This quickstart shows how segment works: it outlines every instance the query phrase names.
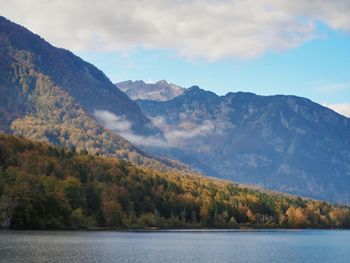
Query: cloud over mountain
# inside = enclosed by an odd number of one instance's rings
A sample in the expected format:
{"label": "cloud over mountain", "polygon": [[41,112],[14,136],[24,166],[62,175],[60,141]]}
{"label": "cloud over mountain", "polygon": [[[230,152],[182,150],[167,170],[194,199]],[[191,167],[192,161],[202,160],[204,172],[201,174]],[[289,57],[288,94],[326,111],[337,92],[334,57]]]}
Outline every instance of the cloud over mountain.
{"label": "cloud over mountain", "polygon": [[114,1],[106,0],[97,2],[92,0],[56,1],[37,0],[34,5],[30,0],[14,0],[10,1],[0,0],[3,14],[17,22],[27,25],[30,29],[42,35],[56,45],[76,50],[88,50],[127,51],[134,47],[149,48],[170,48],[186,58],[203,58],[211,60],[217,60],[232,56],[247,58],[258,56],[270,50],[283,50],[294,48],[311,39],[318,37],[317,23],[320,22],[336,30],[350,31],[350,2],[339,0],[330,1],[320,0],[299,0],[295,1],[281,0],[263,0],[259,1],[245,0],[222,0],[216,1],[178,0],[174,1],[168,0],[144,0]]}
{"label": "cloud over mountain", "polygon": [[214,128],[215,128],[213,124],[210,120],[205,120],[199,124],[190,123],[192,124],[187,127],[175,128],[170,124],[161,116],[151,119],[154,125],[159,128],[163,131],[164,135],[168,142],[170,147],[179,147],[179,143],[185,140],[193,138],[199,136],[205,136],[213,132]]}
{"label": "cloud over mountain", "polygon": [[144,136],[133,133],[135,132],[131,129],[133,124],[124,116],[118,116],[108,111],[96,110],[94,113],[95,118],[105,127],[119,134],[131,142],[137,145],[143,146],[154,147],[166,147],[168,146],[167,142],[163,139],[159,137],[155,136]]}
{"label": "cloud over mountain", "polygon": [[100,110],[96,110],[94,113],[95,118],[99,121],[100,124],[109,129],[119,134],[134,144],[141,146],[162,148],[173,147],[179,147],[179,143],[180,143],[184,140],[193,138],[199,136],[205,136],[213,131],[214,126],[209,120],[197,125],[191,125],[191,127],[185,128],[179,128],[175,129],[170,125],[161,117],[153,118],[152,121],[155,126],[160,128],[163,132],[165,138],[154,136],[146,136],[138,135],[133,132],[131,128],[133,124],[124,116],[118,116],[108,111]]}
{"label": "cloud over mountain", "polygon": [[322,104],[325,106],[345,116],[350,118],[350,103],[340,103],[336,104]]}

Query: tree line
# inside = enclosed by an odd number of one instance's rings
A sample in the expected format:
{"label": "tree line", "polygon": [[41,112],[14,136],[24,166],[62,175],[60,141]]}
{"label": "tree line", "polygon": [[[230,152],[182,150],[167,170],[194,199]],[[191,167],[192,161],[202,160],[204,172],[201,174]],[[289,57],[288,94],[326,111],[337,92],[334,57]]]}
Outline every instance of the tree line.
{"label": "tree line", "polygon": [[126,160],[103,157],[89,154],[84,150],[77,152],[74,148],[68,149],[53,146],[43,142],[33,142],[23,138],[9,135],[0,135],[0,226],[16,229],[73,229],[88,228],[129,229],[162,228],[333,228],[350,228],[350,208],[343,206],[339,206],[324,202],[259,190],[225,181],[173,170],[159,171],[148,168],[136,167]]}

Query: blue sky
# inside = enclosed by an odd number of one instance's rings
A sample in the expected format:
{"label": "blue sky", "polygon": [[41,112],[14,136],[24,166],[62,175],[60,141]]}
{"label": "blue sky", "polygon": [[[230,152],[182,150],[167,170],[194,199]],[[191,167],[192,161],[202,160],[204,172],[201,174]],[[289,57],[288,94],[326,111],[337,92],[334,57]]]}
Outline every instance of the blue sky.
{"label": "blue sky", "polygon": [[309,98],[319,103],[345,103],[350,102],[350,34],[333,30],[324,25],[318,25],[318,31],[319,37],[304,43],[299,47],[282,51],[271,51],[254,58],[230,58],[217,61],[211,61],[203,59],[189,59],[179,56],[174,50],[158,49],[135,49],[127,53],[115,52],[78,52],[78,55],[102,69],[109,78],[114,82],[126,80],[143,80],[147,82],[152,82],[164,79],[173,83],[186,87],[193,85],[198,85],[204,89],[213,91],[218,94],[223,95],[231,91],[244,91],[253,92],[261,95],[290,94]]}

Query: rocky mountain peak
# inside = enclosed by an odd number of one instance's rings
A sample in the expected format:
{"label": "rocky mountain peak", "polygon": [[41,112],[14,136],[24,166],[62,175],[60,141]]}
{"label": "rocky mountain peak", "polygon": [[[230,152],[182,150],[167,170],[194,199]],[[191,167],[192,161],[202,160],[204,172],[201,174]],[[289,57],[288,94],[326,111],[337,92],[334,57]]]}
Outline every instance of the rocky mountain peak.
{"label": "rocky mountain peak", "polygon": [[162,101],[166,101],[174,98],[182,94],[186,90],[179,86],[169,83],[165,80],[161,80],[155,83],[146,83],[141,80],[133,81],[129,80],[125,81],[114,84],[132,99],[135,100],[147,100]]}

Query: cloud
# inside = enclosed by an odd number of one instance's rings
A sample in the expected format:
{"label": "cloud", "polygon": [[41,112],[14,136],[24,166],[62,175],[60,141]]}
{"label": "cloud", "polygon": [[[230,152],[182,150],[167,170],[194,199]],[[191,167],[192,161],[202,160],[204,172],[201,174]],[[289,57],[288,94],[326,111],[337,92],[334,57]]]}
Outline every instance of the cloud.
{"label": "cloud", "polygon": [[123,117],[120,117],[108,111],[96,110],[94,113],[95,117],[103,123],[104,127],[105,127],[111,130],[126,133],[130,132],[132,126],[130,122]]}
{"label": "cloud", "polygon": [[161,129],[163,133],[166,140],[160,137],[152,136],[144,136],[136,134],[132,131],[132,123],[123,116],[118,116],[108,111],[102,110],[95,110],[94,115],[98,122],[105,127],[117,133],[132,143],[136,145],[150,147],[155,147],[164,148],[171,147],[175,148],[179,146],[179,144],[184,142],[188,139],[193,138],[199,136],[204,136],[211,133],[214,129],[214,125],[209,121],[204,121],[203,123],[186,128],[175,127],[167,124],[163,117],[158,117],[151,119],[154,125]]}
{"label": "cloud", "polygon": [[188,129],[176,129],[169,131],[165,133],[165,136],[169,142],[173,142],[175,143],[179,141],[184,141],[182,140],[188,139],[199,136],[204,136],[208,134],[213,131],[214,127],[212,123],[209,121],[204,121],[203,123],[197,126],[192,127]]}
{"label": "cloud", "polygon": [[322,105],[329,108],[342,115],[350,118],[350,103],[345,103],[333,104],[329,104],[326,103],[322,104]]}
{"label": "cloud", "polygon": [[133,132],[131,128],[133,124],[123,116],[118,116],[108,111],[100,110],[95,110],[94,115],[98,121],[102,125],[107,128],[117,133],[132,143],[136,145],[142,146],[163,147],[167,147],[168,143],[161,138],[153,136],[144,136],[138,135]]}
{"label": "cloud", "polygon": [[206,120],[202,123],[197,125],[192,124],[187,128],[174,127],[166,123],[165,119],[162,117],[157,117],[151,119],[154,125],[161,129],[163,131],[164,135],[168,142],[172,147],[177,147],[179,143],[182,143],[189,139],[199,136],[204,136],[209,134],[213,132],[214,128],[214,126],[212,122],[208,120]]}
{"label": "cloud", "polygon": [[270,50],[284,50],[297,47],[303,43],[318,36],[317,27],[317,22],[321,22],[336,30],[350,31],[350,1],[338,0],[259,0],[127,0],[76,0],[72,1],[64,0],[55,0],[51,1],[43,0],[0,0],[2,14],[13,20],[26,26],[30,29],[44,37],[55,45],[71,49],[75,51],[86,51],[97,50],[126,52],[133,48],[163,48],[175,50],[178,54],[190,59],[197,58],[204,58],[210,60],[216,60],[234,56],[246,58],[258,56]]}

